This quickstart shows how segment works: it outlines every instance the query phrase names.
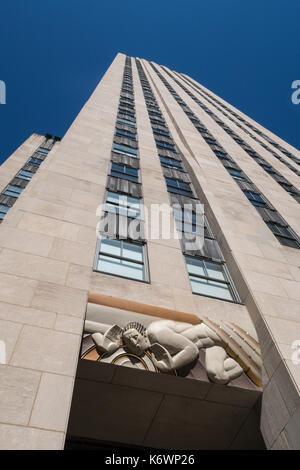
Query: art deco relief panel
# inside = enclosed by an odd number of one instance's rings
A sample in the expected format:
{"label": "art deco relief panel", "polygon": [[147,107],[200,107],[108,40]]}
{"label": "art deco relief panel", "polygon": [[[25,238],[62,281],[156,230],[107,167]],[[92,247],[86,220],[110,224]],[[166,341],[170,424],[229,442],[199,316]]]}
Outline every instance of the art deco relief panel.
{"label": "art deco relief panel", "polygon": [[[217,323],[205,316],[201,319],[194,315],[177,312],[163,308],[152,307],[152,313],[150,307],[140,303],[125,301],[116,298],[90,293],[89,298],[82,342],[81,359],[102,362],[159,373],[177,375],[198,380],[206,376],[211,382],[225,385],[231,383],[252,389],[261,386],[261,366],[260,349],[257,341],[238,325],[228,322]],[[116,308],[120,303],[123,308]]]}

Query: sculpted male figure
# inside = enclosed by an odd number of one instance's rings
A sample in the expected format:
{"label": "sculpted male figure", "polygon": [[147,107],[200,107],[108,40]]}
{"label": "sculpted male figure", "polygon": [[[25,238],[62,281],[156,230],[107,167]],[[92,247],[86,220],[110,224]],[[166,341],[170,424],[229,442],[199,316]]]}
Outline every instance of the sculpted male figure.
{"label": "sculpted male figure", "polygon": [[115,325],[107,330],[104,335],[100,333],[95,333],[91,336],[99,351],[103,353],[111,354],[119,348],[122,340],[127,350],[137,355],[143,355],[147,349],[152,353],[152,359],[157,368],[163,372],[167,372],[178,369],[191,363],[198,358],[200,349],[204,348],[206,352],[205,364],[207,373],[210,379],[215,382],[224,384],[239,376],[243,371],[240,365],[233,359],[228,357],[222,342],[213,330],[203,323],[197,325],[193,325],[186,323],[181,323],[169,320],[159,320],[151,323],[146,330],[140,323],[133,322],[129,324],[123,329]]}

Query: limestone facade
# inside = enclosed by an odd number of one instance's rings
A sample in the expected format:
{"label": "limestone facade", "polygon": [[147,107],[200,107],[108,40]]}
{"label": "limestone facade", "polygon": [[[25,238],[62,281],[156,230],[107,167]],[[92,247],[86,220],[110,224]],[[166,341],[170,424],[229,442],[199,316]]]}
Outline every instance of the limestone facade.
{"label": "limestone facade", "polygon": [[[264,374],[261,428],[267,449],[300,449],[300,365],[294,364],[292,344],[300,338],[300,250],[280,245],[254,208],[243,194],[146,61],[142,63],[171,132],[191,172],[194,185],[205,206],[206,214],[221,248],[242,303],[234,303],[192,294],[179,240],[146,240],[151,283],[143,283],[93,271],[96,243],[97,208],[104,198],[125,58],[125,54],[118,54],[95,90],[61,141],[56,144],[0,226],[0,339],[6,343],[6,364],[0,364],[0,387],[2,399],[0,405],[0,449],[62,449],[64,445],[87,303],[88,293],[94,292],[210,318],[234,322],[258,338],[262,349]],[[300,214],[297,202],[266,173],[160,68],[161,72],[176,91],[261,190],[298,235],[300,235]],[[146,208],[155,203],[170,204],[134,59],[132,65],[143,196]],[[0,191],[10,181],[44,137],[33,134],[0,168]],[[252,139],[244,133],[244,138],[300,189],[299,178]],[[255,122],[261,129],[300,158],[300,153]],[[228,124],[238,133],[243,132],[228,120]],[[153,406],[159,408],[159,400]]]}

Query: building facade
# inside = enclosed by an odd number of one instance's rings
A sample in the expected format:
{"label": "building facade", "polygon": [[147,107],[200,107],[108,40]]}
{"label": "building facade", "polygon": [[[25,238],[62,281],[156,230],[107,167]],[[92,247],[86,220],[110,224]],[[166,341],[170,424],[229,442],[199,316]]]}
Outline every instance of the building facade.
{"label": "building facade", "polygon": [[[57,137],[32,135],[0,168],[0,263],[1,267],[0,316],[0,446],[4,449],[110,449],[118,447],[170,449],[300,449],[300,307],[300,218],[299,151],[187,76],[147,61],[119,53],[61,141]],[[195,233],[200,234],[200,243],[193,244]],[[168,219],[171,229],[163,224]]]}

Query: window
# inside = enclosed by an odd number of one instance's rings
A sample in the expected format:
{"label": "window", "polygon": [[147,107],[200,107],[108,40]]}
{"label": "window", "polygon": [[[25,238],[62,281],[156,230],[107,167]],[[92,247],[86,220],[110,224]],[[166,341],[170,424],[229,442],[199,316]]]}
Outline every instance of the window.
{"label": "window", "polygon": [[129,180],[129,181],[138,182],[138,170],[123,164],[122,165],[114,163],[112,163],[111,168],[111,173],[110,171],[111,176],[112,176]]}
{"label": "window", "polygon": [[218,151],[216,151],[215,154],[217,157],[225,159],[228,159],[228,155],[222,152]]}
{"label": "window", "polygon": [[140,208],[140,200],[126,195],[115,193],[108,191],[106,195],[106,202],[105,207],[107,211],[112,212],[132,218],[136,218],[140,217],[141,213]]}
{"label": "window", "polygon": [[131,112],[126,109],[123,109],[119,108],[119,113],[121,114],[128,115],[132,117],[135,117],[135,114]]}
{"label": "window", "polygon": [[274,169],[270,166],[264,164],[260,166],[266,171],[270,173],[274,173]]}
{"label": "window", "polygon": [[150,122],[155,125],[159,125],[163,127],[166,127],[164,121],[159,121],[155,119],[150,119]]}
{"label": "window", "polygon": [[34,158],[32,157],[27,163],[32,165],[39,166],[40,166],[40,164],[44,161],[36,158]]}
{"label": "window", "polygon": [[122,96],[121,96],[120,100],[124,101],[128,101],[130,103],[134,103],[134,99],[128,97]]}
{"label": "window", "polygon": [[115,130],[116,135],[121,136],[129,137],[130,138],[136,140],[136,134],[131,133],[131,132],[124,129],[122,129],[116,128],[116,132]]}
{"label": "window", "polygon": [[230,168],[227,169],[227,170],[231,175],[234,179],[244,181],[246,181],[246,179],[243,175],[241,171]]}
{"label": "window", "polygon": [[291,232],[288,227],[285,227],[278,224],[272,223],[267,223],[268,226],[273,233],[282,245],[289,246],[295,248],[300,248],[300,244],[299,243]]}
{"label": "window", "polygon": [[[204,221],[204,217],[202,213],[199,213],[197,221],[197,215],[195,211],[186,211],[178,209],[173,207],[173,212],[176,225],[177,229],[182,232],[196,233],[200,233],[200,229],[206,224]],[[206,229],[204,233],[208,233]]]}
{"label": "window", "polygon": [[107,238],[103,238],[100,243],[100,247],[97,264],[97,269],[98,271],[140,281],[147,280],[147,276],[144,259],[144,249],[143,245],[126,241]]}
{"label": "window", "polygon": [[199,130],[198,126],[197,128],[202,135],[205,139],[213,139],[213,138],[208,132],[206,129],[202,131],[203,130]]}
{"label": "window", "polygon": [[158,141],[156,139],[156,145],[158,146],[156,147],[169,149],[175,151],[175,146],[172,144],[166,143],[168,142]]}
{"label": "window", "polygon": [[286,184],[288,183],[280,182],[279,183],[288,193],[292,195],[296,193],[295,192],[293,189],[292,185]]}
{"label": "window", "polygon": [[113,146],[113,150],[114,152],[126,155],[137,158],[137,150],[125,145],[114,143]]}
{"label": "window", "polygon": [[205,141],[209,144],[217,144],[217,141],[215,139],[208,137],[204,136]]}
{"label": "window", "polygon": [[153,129],[154,134],[162,135],[165,136],[170,137],[170,136],[169,132],[160,130],[158,129]]}
{"label": "window", "polygon": [[125,119],[119,118],[117,118],[117,122],[119,122],[125,124],[126,124],[132,127],[136,127],[135,122],[130,121]]}
{"label": "window", "polygon": [[246,196],[248,199],[254,206],[263,207],[266,205],[264,201],[260,195],[256,193],[249,191],[243,191]]}
{"label": "window", "polygon": [[191,189],[189,184],[181,181],[168,178],[165,178],[167,185],[168,191],[171,192],[188,196],[193,196]]}
{"label": "window", "polygon": [[120,106],[124,106],[130,108],[130,109],[134,110],[134,105],[128,103],[120,100]]}
{"label": "window", "polygon": [[247,152],[250,156],[254,157],[258,157],[258,156],[255,152],[251,151],[246,150],[248,151]]}
{"label": "window", "polygon": [[4,195],[16,197],[17,198],[23,190],[24,189],[14,185],[8,185],[4,192],[3,193]]}
{"label": "window", "polygon": [[225,269],[224,265],[210,261],[186,256],[186,262],[192,289],[193,293],[226,300],[237,301],[237,299],[234,293],[227,273]]}
{"label": "window", "polygon": [[207,129],[203,127],[199,126],[197,126],[197,130],[202,133],[203,132],[205,132],[206,134],[207,130]]}
{"label": "window", "polygon": [[32,177],[34,173],[28,171],[22,170],[16,175],[16,177],[26,180],[30,180]]}
{"label": "window", "polygon": [[2,204],[0,204],[0,220],[3,220],[6,214],[10,208],[9,207]]}
{"label": "window", "polygon": [[50,150],[46,149],[39,147],[36,152],[42,154],[42,155],[46,155],[50,152],[48,151]]}
{"label": "window", "polygon": [[182,165],[181,167],[181,162],[171,158],[165,157],[160,156],[161,165],[164,167],[170,168],[172,169],[183,170]]}
{"label": "window", "polygon": [[121,91],[126,93],[130,93],[133,94],[133,87],[131,85],[127,84],[125,84],[124,86],[123,84]]}
{"label": "window", "polygon": [[152,111],[149,110],[148,112],[150,116],[151,115],[156,116],[162,118],[162,115],[159,113]]}

